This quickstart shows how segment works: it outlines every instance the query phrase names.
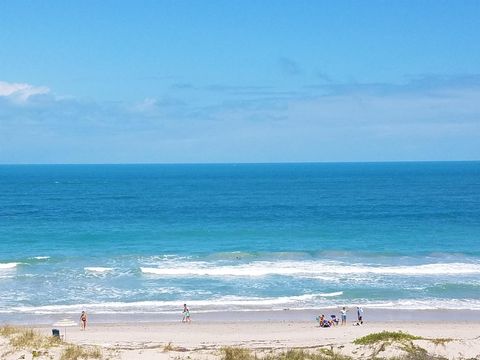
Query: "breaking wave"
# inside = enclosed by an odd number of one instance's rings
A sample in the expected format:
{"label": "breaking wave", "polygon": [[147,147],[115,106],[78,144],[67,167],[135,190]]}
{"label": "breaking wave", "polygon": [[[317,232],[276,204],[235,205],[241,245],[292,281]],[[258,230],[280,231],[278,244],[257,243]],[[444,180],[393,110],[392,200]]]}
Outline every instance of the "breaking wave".
{"label": "breaking wave", "polygon": [[261,261],[237,265],[222,265],[206,262],[191,262],[169,262],[158,267],[140,267],[142,273],[155,275],[180,277],[185,276],[196,276],[200,277],[210,276],[214,277],[235,276],[251,277],[280,275],[281,276],[322,277],[326,275],[367,275],[371,274],[378,275],[404,276],[457,275],[480,274],[480,263],[439,263],[416,265],[388,266],[357,264],[349,264],[314,261],[304,261],[300,262],[284,261],[273,262]]}

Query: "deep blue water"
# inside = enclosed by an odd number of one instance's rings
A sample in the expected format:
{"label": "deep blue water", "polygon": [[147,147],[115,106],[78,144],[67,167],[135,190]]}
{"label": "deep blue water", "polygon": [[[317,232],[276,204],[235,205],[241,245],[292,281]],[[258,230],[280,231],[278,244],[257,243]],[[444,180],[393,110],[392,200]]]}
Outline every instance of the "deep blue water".
{"label": "deep blue water", "polygon": [[278,309],[361,304],[365,306],[419,308],[480,308],[480,162],[435,163],[266,164],[242,165],[82,165],[0,166],[0,312],[13,315],[23,313],[76,312],[84,307],[92,313],[177,311],[180,303],[187,302],[198,311],[225,309]]}

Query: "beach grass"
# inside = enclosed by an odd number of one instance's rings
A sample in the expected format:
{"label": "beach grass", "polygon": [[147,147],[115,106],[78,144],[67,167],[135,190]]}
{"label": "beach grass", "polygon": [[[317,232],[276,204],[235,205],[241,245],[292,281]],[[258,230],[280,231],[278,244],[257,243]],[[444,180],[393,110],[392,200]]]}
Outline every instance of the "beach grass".
{"label": "beach grass", "polygon": [[428,340],[434,344],[437,345],[445,346],[445,344],[454,340],[455,339],[449,338],[429,338]]}
{"label": "beach grass", "polygon": [[20,332],[21,329],[20,328],[9,325],[5,325],[1,327],[0,328],[0,336],[9,337],[14,334]]}
{"label": "beach grass", "polygon": [[351,360],[351,358],[340,354],[328,349],[321,349],[318,351],[307,351],[303,349],[294,349],[263,355],[259,358],[256,353],[252,353],[250,349],[235,347],[225,347],[221,349],[223,353],[222,360],[259,360],[257,359],[266,360]]}
{"label": "beach grass", "polygon": [[43,336],[43,335],[34,330],[6,325],[0,328],[0,335],[8,338],[11,346],[16,349],[25,349],[29,348],[36,349],[45,349],[54,347],[59,346],[62,342],[59,338]]}
{"label": "beach grass", "polygon": [[390,357],[390,360],[447,360],[446,358],[439,356],[429,354],[426,349],[414,344],[413,340],[424,340],[431,341],[435,344],[444,344],[452,339],[445,339],[441,338],[435,339],[429,339],[403,332],[400,331],[396,332],[383,331],[378,333],[373,333],[354,340],[354,344],[366,346],[374,346],[376,347],[371,357],[373,359],[384,359],[379,355],[390,346],[395,346],[403,352],[403,354],[397,357]]}
{"label": "beach grass", "polygon": [[72,344],[65,343],[59,337],[46,336],[32,329],[31,329],[7,325],[0,327],[0,335],[8,339],[11,347],[15,350],[31,350],[32,358],[42,357],[48,355],[48,349],[55,347],[63,347],[60,359],[63,360],[98,359],[102,359],[103,355],[99,347],[84,347]]}
{"label": "beach grass", "polygon": [[351,360],[351,358],[333,351],[334,350],[328,349],[323,348],[318,351],[308,351],[301,349],[291,349],[287,351],[272,355],[268,355],[262,359],[269,360]]}
{"label": "beach grass", "polygon": [[175,346],[171,343],[173,342],[169,342],[169,343],[163,346],[163,351],[166,352],[173,351],[175,350]]}
{"label": "beach grass", "polygon": [[407,333],[399,331],[398,332],[382,331],[384,332],[373,333],[357,339],[352,342],[357,345],[371,345],[376,344],[382,342],[402,342],[416,340],[420,340],[424,338]]}
{"label": "beach grass", "polygon": [[221,349],[222,353],[222,360],[249,360],[256,359],[256,356],[252,354],[251,350],[245,348],[235,347],[224,347]]}
{"label": "beach grass", "polygon": [[101,350],[97,347],[87,348],[76,345],[70,344],[63,351],[61,355],[60,360],[69,360],[92,359],[102,359],[103,357]]}

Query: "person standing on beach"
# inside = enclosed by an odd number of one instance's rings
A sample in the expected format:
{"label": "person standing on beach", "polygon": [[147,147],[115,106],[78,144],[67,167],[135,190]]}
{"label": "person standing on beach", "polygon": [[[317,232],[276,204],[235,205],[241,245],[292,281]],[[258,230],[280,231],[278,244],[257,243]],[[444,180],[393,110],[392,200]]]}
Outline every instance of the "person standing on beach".
{"label": "person standing on beach", "polygon": [[80,318],[81,326],[81,330],[86,330],[87,320],[87,315],[85,311],[82,311]]}
{"label": "person standing on beach", "polygon": [[183,315],[182,322],[185,322],[189,323],[191,322],[189,309],[188,308],[186,304],[184,304]]}
{"label": "person standing on beach", "polygon": [[358,325],[363,324],[363,309],[361,307],[357,307],[357,311]]}
{"label": "person standing on beach", "polygon": [[345,307],[343,307],[341,311],[341,325],[346,325],[347,321],[347,311]]}

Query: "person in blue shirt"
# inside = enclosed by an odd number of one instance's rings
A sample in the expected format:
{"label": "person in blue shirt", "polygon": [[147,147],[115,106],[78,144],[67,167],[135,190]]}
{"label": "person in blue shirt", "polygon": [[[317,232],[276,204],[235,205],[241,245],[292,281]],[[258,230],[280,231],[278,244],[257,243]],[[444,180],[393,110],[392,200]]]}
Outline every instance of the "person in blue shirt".
{"label": "person in blue shirt", "polygon": [[363,312],[364,312],[362,308],[361,307],[357,307],[357,314],[358,324],[363,324]]}

